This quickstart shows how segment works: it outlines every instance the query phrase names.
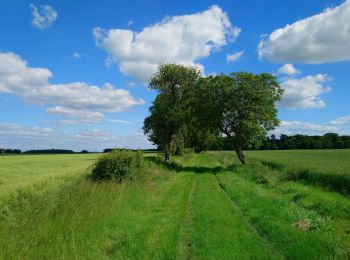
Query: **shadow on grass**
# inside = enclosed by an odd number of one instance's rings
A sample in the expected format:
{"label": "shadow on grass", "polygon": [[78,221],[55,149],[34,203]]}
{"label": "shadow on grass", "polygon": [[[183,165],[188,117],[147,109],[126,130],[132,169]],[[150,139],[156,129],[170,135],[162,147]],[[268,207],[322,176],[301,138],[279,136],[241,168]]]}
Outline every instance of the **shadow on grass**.
{"label": "shadow on grass", "polygon": [[213,167],[193,166],[183,166],[175,162],[172,162],[168,164],[164,162],[161,158],[157,157],[146,157],[145,160],[147,160],[158,165],[165,167],[170,170],[173,170],[177,172],[194,172],[198,174],[209,173],[217,174],[221,172],[228,171],[232,171],[238,166],[236,165],[231,165],[225,168],[221,166]]}

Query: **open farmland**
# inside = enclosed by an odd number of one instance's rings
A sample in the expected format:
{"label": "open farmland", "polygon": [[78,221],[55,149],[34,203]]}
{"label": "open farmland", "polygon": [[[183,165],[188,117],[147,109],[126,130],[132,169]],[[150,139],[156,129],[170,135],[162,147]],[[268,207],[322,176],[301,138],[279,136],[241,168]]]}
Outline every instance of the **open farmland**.
{"label": "open farmland", "polygon": [[254,160],[258,160],[271,169],[276,170],[283,174],[288,179],[300,180],[332,190],[343,193],[348,194],[350,193],[350,149],[340,149],[336,150],[298,150],[260,151],[248,151],[247,153],[248,157]]}
{"label": "open farmland", "polygon": [[36,188],[40,190],[52,183],[55,185],[58,183],[82,175],[98,156],[98,154],[88,154],[84,155],[36,155],[14,156],[0,156],[0,201],[9,195],[17,191],[32,190]]}
{"label": "open farmland", "polygon": [[[350,200],[348,195],[299,179],[284,178],[286,173],[263,162],[270,161],[291,167],[288,163],[298,164],[299,157],[305,160],[309,157],[315,168],[310,167],[313,171],[322,165],[323,157],[346,156],[349,150],[327,151],[300,151],[304,156],[298,157],[298,151],[280,152],[248,152],[249,165],[239,166],[232,152],[213,152],[190,155],[176,158],[176,165],[166,167],[156,155],[146,158],[149,175],[145,181],[116,183],[112,182],[93,183],[88,177],[86,169],[93,163],[98,155],[5,156],[0,158],[6,167],[18,166],[11,171],[17,178],[5,177],[6,169],[2,167],[1,176],[13,190],[27,189],[26,196],[14,204],[7,200],[8,205],[2,205],[0,228],[0,259],[80,258],[103,259],[148,258],[175,259],[247,259],[251,258],[268,259],[300,259],[331,258],[348,259],[350,255]],[[339,159],[337,171],[328,174],[339,174],[342,166],[344,177],[349,170],[348,161]],[[51,183],[42,194],[30,188],[38,181]],[[54,176],[76,176],[57,185]],[[37,175],[33,168],[30,177],[25,174],[34,161],[37,166]],[[21,182],[15,187],[20,174],[28,180],[25,185]]]}

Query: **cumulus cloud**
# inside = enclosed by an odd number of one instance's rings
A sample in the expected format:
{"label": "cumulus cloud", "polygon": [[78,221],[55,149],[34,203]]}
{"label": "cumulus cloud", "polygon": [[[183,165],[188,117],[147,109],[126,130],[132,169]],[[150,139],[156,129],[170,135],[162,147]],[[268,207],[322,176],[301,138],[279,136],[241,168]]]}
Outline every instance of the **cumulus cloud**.
{"label": "cumulus cloud", "polygon": [[127,90],[121,89],[115,89],[111,84],[106,84],[102,87],[93,86],[83,82],[74,82],[74,83],[51,85],[38,88],[33,88],[21,94],[22,98],[29,101],[41,104],[55,104],[76,109],[85,109],[96,110],[106,112],[120,112],[132,106],[144,104],[143,99],[134,99]]}
{"label": "cumulus cloud", "polygon": [[341,117],[330,121],[329,124],[332,125],[341,125],[350,124],[350,116],[343,116],[345,117]]}
{"label": "cumulus cloud", "polygon": [[114,88],[112,85],[107,83],[102,87],[90,85],[84,82],[77,82],[61,84],[50,84],[47,79],[52,76],[51,72],[47,69],[39,68],[32,68],[28,67],[26,62],[22,60],[20,56],[12,53],[0,53],[0,92],[8,92],[17,94],[27,101],[43,104],[54,104],[76,109],[89,109],[110,112],[119,112],[128,108],[134,105],[144,104],[143,99],[135,99],[127,90]]}
{"label": "cumulus cloud", "polygon": [[325,102],[320,98],[320,95],[328,92],[332,89],[328,86],[324,86],[324,84],[328,79],[327,75],[323,74],[318,74],[314,76],[309,75],[303,78],[299,79],[290,78],[281,83],[281,85],[285,91],[279,104],[283,107],[291,109],[302,108],[321,108],[325,106]]}
{"label": "cumulus cloud", "polygon": [[34,26],[41,29],[45,29],[51,26],[53,22],[57,19],[58,15],[57,13],[52,6],[48,5],[41,5],[39,10],[34,4],[30,4],[31,12],[33,18],[32,22]]}
{"label": "cumulus cloud", "polygon": [[279,67],[278,73],[281,74],[290,75],[288,76],[294,75],[299,73],[301,72],[297,69],[291,64],[285,64],[285,65],[280,68]]}
{"label": "cumulus cloud", "polygon": [[103,121],[104,119],[104,114],[103,114],[99,112],[94,112],[86,110],[79,110],[66,107],[58,106],[55,107],[47,108],[46,111],[49,115],[50,114],[60,117],[66,117],[71,118],[71,119],[68,124],[72,124],[72,122],[85,123],[99,123]]}
{"label": "cumulus cloud", "polygon": [[227,54],[226,57],[226,62],[232,62],[236,61],[241,58],[244,53],[244,51],[240,51],[232,54]]}
{"label": "cumulus cloud", "polygon": [[26,61],[21,60],[21,57],[11,52],[6,53],[0,53],[0,92],[4,92],[11,93],[24,91],[30,89],[34,86],[39,88],[48,84],[48,78],[52,77],[52,73],[48,69],[42,68],[32,68],[28,67]]}
{"label": "cumulus cloud", "polygon": [[288,63],[311,63],[315,64],[350,60],[350,0],[346,0],[344,3],[334,8],[328,8],[321,13],[298,21],[292,24],[276,30],[261,40],[259,44],[259,54],[260,58],[265,58],[273,62]]}
{"label": "cumulus cloud", "polygon": [[106,148],[112,148],[116,147],[121,148],[138,148],[145,149],[154,147],[141,132],[123,136],[115,134],[114,132],[97,129],[71,132],[55,130],[50,128],[32,127],[27,127],[12,123],[0,122],[0,147],[5,148],[16,148],[24,150],[37,149],[48,149],[52,148],[69,149],[76,151],[80,151],[84,149],[91,151],[101,151]]}
{"label": "cumulus cloud", "polygon": [[339,133],[343,131],[334,126],[329,125],[317,124],[310,123],[306,122],[294,121],[282,121],[279,127],[272,131],[271,133],[274,134],[278,135],[282,134],[293,135],[297,134],[312,135],[322,135],[331,132]]}
{"label": "cumulus cloud", "polygon": [[153,25],[146,27],[140,32],[135,32],[131,30],[121,29],[115,29],[105,30],[98,27],[93,29],[93,34],[97,45],[105,50],[109,54],[107,59],[109,63],[114,62],[118,64],[120,71],[124,74],[135,78],[142,82],[147,82],[153,74],[160,63],[173,62],[189,65],[197,65],[202,67],[198,62],[199,59],[209,56],[214,51],[218,50],[229,42],[234,41],[240,33],[240,29],[232,26],[227,14],[219,7],[215,5],[203,12],[189,15],[167,17],[162,21]]}
{"label": "cumulus cloud", "polygon": [[71,117],[79,118],[79,122],[86,122],[90,120],[90,122],[102,120],[103,112],[119,112],[127,109],[135,105],[145,104],[143,100],[134,98],[128,90],[114,88],[111,84],[106,83],[104,86],[100,87],[88,84],[84,82],[76,82],[61,84],[52,84],[47,80],[53,75],[48,69],[28,67],[27,63],[21,59],[21,57],[13,53],[0,53],[0,92],[4,92],[16,94],[25,101],[45,105],[56,105],[57,107],[53,109],[49,109],[48,112],[54,114],[59,114]]}

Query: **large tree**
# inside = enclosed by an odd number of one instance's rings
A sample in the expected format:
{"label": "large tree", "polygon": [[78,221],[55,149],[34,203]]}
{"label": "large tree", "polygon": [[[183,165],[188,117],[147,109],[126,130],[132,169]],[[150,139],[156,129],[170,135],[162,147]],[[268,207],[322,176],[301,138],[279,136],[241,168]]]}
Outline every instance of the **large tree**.
{"label": "large tree", "polygon": [[204,122],[212,127],[216,127],[221,133],[227,137],[235,151],[241,163],[245,164],[246,160],[242,149],[245,146],[258,146],[266,137],[267,131],[272,129],[279,124],[277,114],[276,101],[280,100],[283,91],[281,87],[274,76],[264,73],[257,75],[245,72],[240,72],[226,75],[211,76],[200,80],[196,93],[196,115],[200,121]]}
{"label": "large tree", "polygon": [[149,88],[157,90],[158,94],[150,109],[150,115],[144,120],[144,131],[148,136],[150,141],[164,149],[164,161],[169,163],[170,155],[176,148],[176,144],[184,143],[182,139],[186,133],[186,124],[188,121],[189,109],[190,100],[193,98],[195,85],[197,87],[197,82],[201,77],[201,73],[197,68],[184,66],[176,64],[163,64],[159,66],[157,71],[149,82]]}

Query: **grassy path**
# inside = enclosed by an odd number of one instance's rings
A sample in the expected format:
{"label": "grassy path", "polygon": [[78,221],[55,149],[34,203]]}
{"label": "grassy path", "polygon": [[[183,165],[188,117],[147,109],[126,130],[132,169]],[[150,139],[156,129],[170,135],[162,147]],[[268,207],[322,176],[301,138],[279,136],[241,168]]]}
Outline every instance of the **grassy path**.
{"label": "grassy path", "polygon": [[[346,234],[347,230],[342,230],[332,218],[315,210],[303,206],[297,203],[295,199],[290,199],[287,194],[294,191],[280,184],[276,186],[270,185],[267,172],[260,173],[263,169],[256,167],[246,166],[248,167],[238,167],[231,171],[223,171],[217,175],[220,184],[233,202],[237,204],[255,227],[265,237],[288,259],[321,259],[328,258],[346,259],[350,256],[349,245],[349,239]],[[313,189],[311,196],[319,195],[318,199],[322,200],[329,195],[324,192],[312,187],[303,187],[309,189]],[[288,184],[295,189],[300,188],[300,184]],[[347,203],[342,200],[338,200],[337,203],[342,203],[346,207]],[[348,212],[348,208],[344,208],[343,213]],[[341,214],[338,209],[335,214]],[[333,196],[339,196],[337,193]]]}
{"label": "grassy path", "polygon": [[[186,239],[186,241],[191,241],[191,248],[189,258],[202,259],[258,259],[269,259],[278,258],[276,254],[271,251],[264,240],[256,233],[252,227],[241,214],[239,210],[226,195],[219,186],[216,178],[211,169],[218,165],[211,157],[201,156],[194,159],[184,164],[184,170],[189,169],[196,172],[196,184],[193,193],[190,207],[192,220],[191,221],[191,232],[187,232],[191,237]],[[195,166],[200,164],[200,168]]]}

